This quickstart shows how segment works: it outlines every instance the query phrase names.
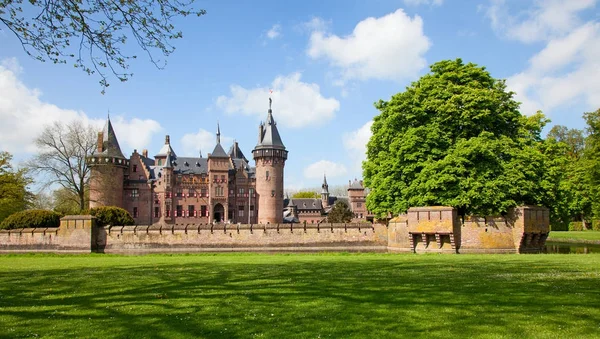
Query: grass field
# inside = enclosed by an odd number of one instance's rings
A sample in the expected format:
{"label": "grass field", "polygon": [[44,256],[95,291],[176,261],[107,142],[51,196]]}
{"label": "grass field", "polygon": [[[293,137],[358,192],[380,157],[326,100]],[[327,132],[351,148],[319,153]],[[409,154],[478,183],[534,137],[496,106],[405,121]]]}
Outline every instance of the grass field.
{"label": "grass field", "polygon": [[585,242],[592,242],[600,244],[600,231],[552,231],[549,235],[548,240],[553,241],[565,241],[578,242],[576,241]]}
{"label": "grass field", "polygon": [[105,338],[109,337],[132,338],[388,338],[396,337],[565,338],[600,338],[600,255],[406,255],[384,254],[316,254],[310,255],[220,254],[216,255],[159,255],[137,256],[87,255],[78,256],[26,255],[0,255],[0,337]]}

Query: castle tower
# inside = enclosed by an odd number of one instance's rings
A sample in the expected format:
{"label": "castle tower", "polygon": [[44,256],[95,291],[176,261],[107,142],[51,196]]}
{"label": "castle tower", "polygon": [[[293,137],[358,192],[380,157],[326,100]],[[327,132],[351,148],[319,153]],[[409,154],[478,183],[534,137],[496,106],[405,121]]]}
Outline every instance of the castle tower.
{"label": "castle tower", "polygon": [[220,142],[220,128],[218,124],[217,128],[216,141],[216,145],[212,153],[208,153],[208,168],[210,187],[209,203],[211,210],[210,214],[214,222],[227,222],[229,215],[228,185],[230,164],[230,158],[224,150]]}
{"label": "castle tower", "polygon": [[284,174],[284,167],[288,154],[282,141],[273,118],[271,106],[272,101],[269,97],[269,107],[267,119],[265,123],[259,125],[259,135],[258,142],[253,151],[253,157],[256,162],[256,191],[258,195],[258,223],[283,223],[283,204]]}
{"label": "castle tower", "polygon": [[326,176],[324,173],[324,179],[323,181],[321,194],[322,204],[324,208],[329,207],[329,194],[327,180],[326,181]]}
{"label": "castle tower", "polygon": [[123,156],[115,133],[109,117],[108,117],[103,131],[98,133],[97,146],[94,153],[86,159],[90,169],[90,208],[102,206],[123,206],[123,189],[125,172],[129,165],[129,160]]}

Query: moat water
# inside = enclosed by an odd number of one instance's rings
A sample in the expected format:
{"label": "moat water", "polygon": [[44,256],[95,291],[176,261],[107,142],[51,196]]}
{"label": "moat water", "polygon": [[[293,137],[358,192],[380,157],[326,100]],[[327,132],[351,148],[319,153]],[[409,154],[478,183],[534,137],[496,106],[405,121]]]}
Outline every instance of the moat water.
{"label": "moat water", "polygon": [[579,254],[600,253],[600,244],[580,244],[556,242],[547,241],[545,246],[544,253],[573,254]]}

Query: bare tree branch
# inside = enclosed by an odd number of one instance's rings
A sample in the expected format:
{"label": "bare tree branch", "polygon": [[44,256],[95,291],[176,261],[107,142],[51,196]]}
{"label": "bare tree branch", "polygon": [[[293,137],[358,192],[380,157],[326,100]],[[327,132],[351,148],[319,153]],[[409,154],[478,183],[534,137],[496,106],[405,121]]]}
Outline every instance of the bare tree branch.
{"label": "bare tree branch", "polygon": [[[128,72],[130,60],[138,57],[125,46],[128,39],[132,37],[156,67],[162,69],[166,65],[166,61],[155,58],[157,54],[162,54],[166,59],[175,49],[170,40],[183,38],[181,31],[177,31],[173,23],[177,18],[191,15],[200,16],[207,14],[205,10],[194,8],[195,0],[6,0],[0,0],[0,23],[4,24],[18,39],[27,54],[42,62],[49,61],[66,65],[67,60],[72,60],[74,66],[89,74],[98,74],[103,93],[109,85],[108,80],[108,73],[112,73],[119,81],[127,81],[133,74]],[[89,54],[84,58],[85,50]]]}

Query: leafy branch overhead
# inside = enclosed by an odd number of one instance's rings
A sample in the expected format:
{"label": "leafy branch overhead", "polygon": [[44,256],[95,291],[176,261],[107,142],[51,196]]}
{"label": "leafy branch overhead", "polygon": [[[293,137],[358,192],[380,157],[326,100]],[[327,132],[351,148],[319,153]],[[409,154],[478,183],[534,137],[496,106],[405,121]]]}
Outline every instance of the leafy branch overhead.
{"label": "leafy branch overhead", "polygon": [[57,64],[65,64],[72,60],[74,66],[89,74],[96,74],[101,78],[100,83],[104,91],[109,86],[108,79],[111,73],[121,81],[127,81],[133,74],[129,72],[129,61],[138,57],[124,46],[132,38],[157,68],[162,69],[166,64],[166,60],[155,55],[160,54],[166,58],[176,49],[170,42],[183,37],[182,32],[177,30],[173,22],[178,17],[206,15],[206,10],[195,9],[193,0],[180,1],[176,0],[47,0],[0,0],[0,22],[19,39],[26,53],[40,61],[50,61]]}

